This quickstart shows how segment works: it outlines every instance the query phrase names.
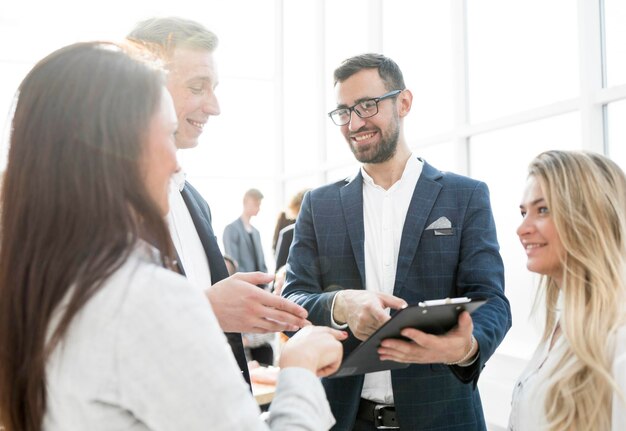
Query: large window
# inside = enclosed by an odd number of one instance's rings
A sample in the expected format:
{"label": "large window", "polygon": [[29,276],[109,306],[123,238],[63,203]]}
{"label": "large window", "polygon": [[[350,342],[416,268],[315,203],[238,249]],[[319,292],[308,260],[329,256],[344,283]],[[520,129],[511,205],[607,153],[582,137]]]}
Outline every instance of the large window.
{"label": "large window", "polygon": [[577,96],[579,91],[577,17],[576,2],[565,0],[544,1],[540,0],[512,1],[476,0],[467,3],[467,8],[470,118],[474,123],[488,120],[512,113],[523,111]]}
{"label": "large window", "polygon": [[451,3],[446,1],[428,2],[416,2],[407,10],[408,1],[400,0],[384,1],[384,11],[382,15],[382,40],[384,53],[395,60],[403,71],[405,83],[414,95],[412,110],[406,121],[405,128],[408,139],[415,140],[421,138],[446,133],[453,129],[454,121],[454,95],[453,56],[451,52],[452,40]]}
{"label": "large window", "polygon": [[620,165],[625,171],[626,169],[626,100],[612,103],[608,105],[607,110],[608,117],[607,121],[608,127],[608,155]]}
{"label": "large window", "polygon": [[622,0],[603,0],[604,12],[603,16],[605,25],[605,47],[606,58],[605,62],[606,72],[606,82],[607,86],[613,86],[626,84],[626,57],[624,54],[626,51],[626,27],[623,25],[626,20],[626,3]]}
{"label": "large window", "polygon": [[496,222],[501,253],[505,266],[505,276],[506,294],[511,304],[514,325],[500,347],[499,352],[510,356],[529,359],[538,341],[539,331],[529,324],[529,315],[537,279],[526,270],[526,257],[517,237],[516,230],[521,221],[519,206],[527,175],[527,167],[532,158],[541,152],[550,149],[572,150],[580,148],[580,117],[576,112],[477,135],[471,139],[470,152],[471,175],[477,179],[486,182],[490,189],[492,208]]}

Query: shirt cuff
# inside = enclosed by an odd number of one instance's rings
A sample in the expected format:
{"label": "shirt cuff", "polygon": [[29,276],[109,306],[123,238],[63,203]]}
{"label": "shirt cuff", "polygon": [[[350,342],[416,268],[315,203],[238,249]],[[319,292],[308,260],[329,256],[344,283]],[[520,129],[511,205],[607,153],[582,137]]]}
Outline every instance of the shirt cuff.
{"label": "shirt cuff", "polygon": [[478,360],[480,352],[480,348],[478,348],[476,353],[473,358],[467,361],[456,365],[459,367],[468,367],[472,365]]}
{"label": "shirt cuff", "polygon": [[335,329],[344,329],[348,328],[348,324],[347,323],[343,324],[339,324],[335,321],[333,317],[334,313],[334,309],[335,301],[337,297],[337,292],[333,297],[330,313],[330,315],[331,327]]}

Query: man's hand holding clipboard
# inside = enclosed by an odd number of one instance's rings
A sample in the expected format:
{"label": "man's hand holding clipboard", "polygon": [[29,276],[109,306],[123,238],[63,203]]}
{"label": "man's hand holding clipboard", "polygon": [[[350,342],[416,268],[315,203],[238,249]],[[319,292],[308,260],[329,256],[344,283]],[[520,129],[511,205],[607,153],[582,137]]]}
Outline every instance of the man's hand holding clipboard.
{"label": "man's hand holding clipboard", "polygon": [[[381,361],[392,361],[404,363],[443,363],[453,365],[463,365],[475,358],[479,348],[473,335],[473,324],[469,312],[461,311],[458,318],[457,325],[444,334],[432,334],[419,329],[408,327],[401,330],[400,334],[409,340],[405,341],[399,339],[389,338],[382,340],[378,351]],[[470,303],[469,298],[453,298],[428,305],[425,301],[424,305],[434,307],[455,304]]]}
{"label": "man's hand holding clipboard", "polygon": [[[406,367],[410,364],[416,363],[420,364],[439,363],[462,366],[472,364],[478,355],[479,346],[472,334],[473,325],[470,313],[487,301],[483,299],[457,298],[438,299],[404,307],[391,318],[387,317],[386,321],[379,327],[345,359],[341,367],[332,377],[338,377]],[[389,295],[385,295],[384,303],[389,304]],[[366,292],[370,295],[384,295],[374,293]]]}

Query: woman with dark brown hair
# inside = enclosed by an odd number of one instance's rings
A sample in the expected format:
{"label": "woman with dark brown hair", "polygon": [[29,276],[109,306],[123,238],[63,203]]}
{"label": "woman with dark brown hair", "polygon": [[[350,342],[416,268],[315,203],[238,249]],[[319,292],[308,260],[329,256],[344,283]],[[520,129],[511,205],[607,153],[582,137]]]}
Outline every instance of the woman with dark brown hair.
{"label": "woman with dark brown hair", "polygon": [[[259,410],[251,396],[205,296],[172,270],[173,250],[163,216],[168,212],[168,183],[176,168],[174,136],[177,127],[173,104],[159,69],[126,53],[116,45],[96,42],[76,44],[56,51],[38,63],[21,84],[12,125],[9,156],[2,191],[0,270],[0,426],[10,431],[67,430],[248,429],[267,428],[258,418]],[[271,428],[322,429],[334,422],[317,376],[334,372],[341,358],[340,333],[324,328],[306,328],[283,353],[281,378],[269,422]]]}

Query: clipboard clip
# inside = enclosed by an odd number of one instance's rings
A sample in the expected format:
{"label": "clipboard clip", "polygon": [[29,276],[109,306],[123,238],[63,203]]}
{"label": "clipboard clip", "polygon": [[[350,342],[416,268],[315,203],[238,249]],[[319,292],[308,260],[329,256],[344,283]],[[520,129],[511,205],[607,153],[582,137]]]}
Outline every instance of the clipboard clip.
{"label": "clipboard clip", "polygon": [[422,307],[436,306],[450,304],[462,304],[471,302],[471,298],[466,297],[449,298],[449,297],[444,299],[428,300],[418,303],[419,306]]}

